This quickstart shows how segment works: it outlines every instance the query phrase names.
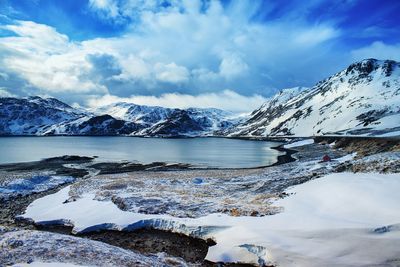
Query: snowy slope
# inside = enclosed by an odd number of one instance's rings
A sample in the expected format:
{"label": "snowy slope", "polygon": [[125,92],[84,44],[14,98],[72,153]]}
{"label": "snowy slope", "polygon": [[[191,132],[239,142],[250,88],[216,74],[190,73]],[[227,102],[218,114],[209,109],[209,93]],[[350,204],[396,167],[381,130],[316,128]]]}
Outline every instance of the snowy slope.
{"label": "snowy slope", "polygon": [[26,98],[0,98],[0,135],[110,135],[129,134],[133,131],[141,128],[136,124],[116,119],[108,115],[96,115],[84,110],[74,108],[54,98],[43,98],[35,96]]}
{"label": "snowy slope", "polygon": [[148,127],[160,121],[164,120],[171,115],[174,110],[169,108],[165,108],[156,106],[148,106],[132,104],[132,103],[119,102],[119,103],[112,104],[97,108],[91,110],[97,114],[107,114],[112,116],[116,118],[141,124]]}
{"label": "snowy slope", "polygon": [[344,70],[318,83],[314,87],[307,89],[294,89],[284,90],[275,96],[261,107],[252,113],[251,118],[226,134],[233,136],[280,136],[284,135],[305,136],[331,134],[364,135],[381,135],[400,130],[400,63],[388,60],[384,61],[368,59],[353,64]]}
{"label": "snowy slope", "polygon": [[80,118],[72,121],[62,122],[58,124],[50,125],[46,127],[37,133],[37,135],[100,135],[98,136],[107,135],[128,135],[137,130],[141,128],[141,125],[117,119],[109,115],[99,115],[97,116],[93,115]]}
{"label": "snowy slope", "polygon": [[27,98],[0,98],[0,135],[33,135],[43,131],[48,126],[60,123],[64,123],[79,119],[87,116],[88,114],[79,110],[75,109],[64,103],[56,99],[52,98],[29,97]]}

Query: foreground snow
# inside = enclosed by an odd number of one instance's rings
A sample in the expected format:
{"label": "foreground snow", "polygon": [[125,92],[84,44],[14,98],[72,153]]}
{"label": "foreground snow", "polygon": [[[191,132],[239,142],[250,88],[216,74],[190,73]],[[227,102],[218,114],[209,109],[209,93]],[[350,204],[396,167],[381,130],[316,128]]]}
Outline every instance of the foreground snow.
{"label": "foreground snow", "polygon": [[288,191],[289,197],[279,200],[275,204],[284,208],[284,212],[272,216],[256,217],[233,217],[223,214],[212,214],[194,219],[186,218],[178,218],[166,215],[149,215],[119,210],[111,201],[97,201],[93,192],[84,194],[78,201],[62,204],[69,196],[69,186],[57,193],[37,200],[30,205],[23,217],[32,219],[38,223],[49,223],[60,222],[74,224],[74,232],[95,230],[103,228],[125,230],[149,226],[160,229],[171,230],[205,238],[211,237],[216,240],[217,246],[210,247],[207,259],[211,261],[265,263],[277,263],[283,266],[343,266],[381,264],[393,260],[400,260],[400,215],[397,211],[400,204],[400,174],[369,174],[335,173],[294,187]]}
{"label": "foreground snow", "polygon": [[14,197],[19,196],[30,195],[28,194],[43,192],[52,189],[64,184],[74,182],[75,178],[68,176],[63,176],[41,175],[37,175],[35,176],[13,180],[0,186],[0,199],[8,199]]}
{"label": "foreground snow", "polygon": [[61,234],[30,230],[10,231],[0,229],[0,266],[24,266],[62,267],[85,266],[116,266],[127,267],[136,266],[140,267],[183,266],[187,264],[181,259],[168,256],[163,253],[155,255],[144,255],[100,242]]}
{"label": "foreground snow", "polygon": [[299,141],[298,141],[285,145],[284,144],[284,148],[291,148],[307,145],[313,144],[314,143],[314,139],[307,139]]}

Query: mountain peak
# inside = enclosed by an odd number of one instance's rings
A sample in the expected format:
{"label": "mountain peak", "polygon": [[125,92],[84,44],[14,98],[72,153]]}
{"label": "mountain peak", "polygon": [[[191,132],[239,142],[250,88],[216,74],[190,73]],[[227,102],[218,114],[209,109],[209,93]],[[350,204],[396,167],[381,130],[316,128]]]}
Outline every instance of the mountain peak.
{"label": "mountain peak", "polygon": [[345,71],[346,75],[353,74],[357,71],[359,73],[364,76],[368,75],[374,71],[381,69],[383,74],[386,76],[390,76],[391,75],[393,70],[399,63],[393,60],[379,60],[372,58],[368,58],[370,59],[365,59],[358,62],[356,62],[350,65]]}

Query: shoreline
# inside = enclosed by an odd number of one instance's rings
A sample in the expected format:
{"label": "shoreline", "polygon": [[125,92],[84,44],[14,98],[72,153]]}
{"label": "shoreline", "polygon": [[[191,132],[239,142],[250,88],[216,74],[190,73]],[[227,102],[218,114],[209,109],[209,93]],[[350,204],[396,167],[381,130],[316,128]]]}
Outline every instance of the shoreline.
{"label": "shoreline", "polygon": [[[211,245],[214,245],[210,241],[197,239],[193,237],[169,231],[150,228],[146,228],[133,231],[126,234],[131,238],[120,238],[127,233],[113,230],[100,230],[93,232],[74,235],[68,230],[68,226],[48,226],[39,225],[29,221],[18,220],[14,220],[16,215],[23,213],[27,206],[36,199],[41,198],[47,195],[57,192],[63,188],[77,182],[77,181],[71,183],[62,185],[47,191],[18,197],[1,203],[0,209],[11,211],[7,220],[3,219],[7,216],[1,218],[0,226],[13,227],[50,232],[61,232],[68,235],[96,240],[122,248],[127,249],[137,250],[144,253],[155,253],[158,251],[167,251],[174,256],[180,256],[187,260],[201,258]],[[174,172],[184,174],[190,172],[197,172],[201,175],[202,172],[222,171],[230,171],[233,173],[250,173],[251,171],[268,172],[269,168],[273,169],[288,163],[292,163],[300,159],[291,157],[294,153],[300,153],[299,157],[304,161],[308,159],[315,146],[321,146],[317,143],[304,150],[304,148],[286,149],[283,144],[272,148],[286,153],[277,157],[277,163],[267,166],[251,168],[239,168],[227,169],[203,168],[153,169],[155,168],[147,169],[118,171],[118,164],[114,166],[103,166],[105,169],[110,168],[111,172],[107,175],[119,174],[131,174],[140,173],[145,179],[146,174],[158,174],[170,173],[174,176]],[[40,167],[40,162],[45,165],[51,163],[48,168],[53,169],[62,166],[70,160],[80,162],[91,162],[90,158],[82,159],[79,157],[64,157],[64,162],[61,158],[46,159],[41,161],[35,162],[7,164],[17,168],[19,164],[23,171],[29,170],[29,167],[35,167],[40,171],[44,170]],[[284,193],[286,188],[293,185],[300,184],[319,177],[319,175],[313,172],[293,183],[277,187],[278,192],[282,192],[281,198],[286,196]],[[222,265],[218,263],[204,261],[202,266],[251,266],[255,266],[250,264],[242,264],[226,263]],[[344,140],[340,148],[335,148],[325,145],[325,147],[333,150],[340,149],[346,149],[346,145],[353,149],[355,145]],[[88,175],[87,170],[82,169],[78,170],[81,176],[78,181],[83,181],[91,178],[82,178]],[[358,143],[371,142],[372,139],[367,139],[363,138],[353,142]],[[336,140],[318,140],[325,144],[334,142]],[[383,139],[373,141],[379,145]],[[97,173],[90,179],[96,179]],[[186,249],[183,255],[178,253],[183,253],[181,249]],[[0,165],[0,170],[5,165]],[[395,143],[389,142],[389,146]],[[79,169],[71,169],[74,172]],[[10,207],[5,207],[11,203]],[[143,242],[148,242],[144,245],[143,246]],[[378,146],[377,151],[381,148]],[[176,179],[180,179],[177,175]]]}
{"label": "shoreline", "polygon": [[[77,235],[68,232],[68,227],[57,227],[64,228],[63,233],[69,235],[101,241],[118,247],[136,249],[147,253],[152,251],[168,251],[174,256],[183,256],[176,252],[185,248],[184,257],[186,260],[204,258],[208,250],[208,246],[214,245],[212,242],[164,230],[151,229],[139,229],[128,234],[132,239],[133,243],[133,236],[137,242],[144,241],[146,236],[149,237],[146,244],[148,248],[130,244],[126,247],[127,240],[119,242],[117,237],[122,233],[108,230],[102,230],[95,235],[92,233]],[[57,174],[78,175],[81,179],[89,173],[85,169],[65,168],[64,164],[69,163],[90,163],[102,165],[111,170],[110,174],[124,173],[127,171],[137,171],[139,170],[119,170],[118,164],[115,166],[106,165],[111,163],[97,163],[93,162],[94,158],[74,156],[72,155],[45,159],[38,161],[17,163],[1,164],[0,169],[11,169],[18,172],[18,169],[25,171],[40,171],[48,169],[55,170]],[[16,216],[24,213],[29,204],[35,200],[54,193],[76,182],[75,182],[64,184],[50,190],[38,193],[34,193],[24,196],[20,196],[2,202],[0,208],[3,212],[0,224],[9,227],[16,227],[20,229],[35,230],[51,232],[59,232],[53,230],[51,226],[38,225],[30,221],[18,219],[15,219]],[[286,153],[277,157],[277,162],[272,165],[247,168],[201,168],[182,166],[175,168],[168,169],[168,168],[153,169],[148,170],[144,169],[139,171],[149,172],[171,172],[175,171],[179,172],[196,171],[206,172],[211,171],[247,171],[260,170],[294,161],[291,155],[297,151],[286,149],[281,145],[271,148]],[[221,266],[255,266],[251,264],[229,263],[225,263]],[[219,263],[207,262],[202,263],[206,266],[219,266]],[[164,242],[164,246],[157,245],[160,241]],[[178,249],[183,244],[187,244],[179,249]],[[144,164],[138,164],[142,166],[147,166]],[[187,242],[193,245],[189,246]],[[175,246],[172,244],[180,244]]]}
{"label": "shoreline", "polygon": [[[188,163],[177,162],[177,163],[158,162],[158,161],[147,163],[143,163],[139,162],[120,160],[122,161],[100,161],[97,163],[92,163],[95,164],[103,165],[110,164],[118,164],[122,165],[131,164],[135,164],[137,167],[142,166],[144,171],[147,165],[150,169],[150,167],[167,167],[159,170],[164,171],[170,169],[174,171],[179,170],[244,170],[262,169],[287,163],[297,160],[291,156],[297,152],[296,150],[284,148],[284,144],[280,145],[271,147],[273,149],[279,152],[287,152],[283,155],[278,155],[275,163],[267,165],[256,166],[252,167],[236,167],[238,168],[230,167],[201,167]],[[23,166],[38,165],[47,164],[50,160],[54,160],[61,159],[67,157],[73,157],[90,158],[94,160],[98,158],[98,156],[86,157],[88,156],[70,155],[63,155],[61,156],[46,158],[40,160],[30,161],[17,162],[5,163],[0,163],[0,170],[6,168],[27,168]],[[137,169],[133,169],[132,171],[137,171]]]}

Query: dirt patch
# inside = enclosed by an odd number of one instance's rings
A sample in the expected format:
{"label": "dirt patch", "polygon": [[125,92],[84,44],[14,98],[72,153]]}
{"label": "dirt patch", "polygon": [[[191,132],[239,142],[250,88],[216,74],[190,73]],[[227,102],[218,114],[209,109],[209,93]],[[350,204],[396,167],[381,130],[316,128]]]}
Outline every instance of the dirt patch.
{"label": "dirt patch", "polygon": [[280,145],[280,146],[275,147],[271,147],[274,149],[281,152],[287,152],[283,155],[279,155],[277,158],[277,162],[271,165],[271,166],[275,166],[283,164],[292,162],[296,160],[296,159],[291,156],[296,153],[298,151],[285,148],[284,149],[284,145]]}
{"label": "dirt patch", "polygon": [[192,262],[203,262],[208,252],[208,246],[212,244],[211,242],[207,242],[201,239],[189,237],[185,235],[153,229],[141,229],[132,232],[110,231],[105,231],[89,233],[80,235],[81,236],[106,243],[126,249],[138,251],[144,254],[152,254],[160,252],[164,252],[171,256],[182,257],[185,261]]}
{"label": "dirt patch", "polygon": [[[82,169],[72,168],[64,166],[64,164],[83,164],[92,162],[95,158],[93,157],[69,156],[64,156],[45,159],[38,161],[17,163],[3,164],[0,165],[0,170],[6,172],[43,172],[50,171],[56,175],[67,176],[72,176],[77,178],[82,177],[88,174],[88,170]],[[1,176],[0,181],[1,183]]]}
{"label": "dirt patch", "polygon": [[[94,232],[79,234],[75,236],[98,241],[129,250],[141,253],[145,255],[155,254],[161,252],[167,253],[169,255],[182,258],[188,262],[200,264],[205,267],[253,267],[255,265],[238,263],[215,263],[210,261],[204,260],[207,254],[209,247],[215,245],[214,240],[205,240],[167,231],[152,229],[140,229],[133,231],[127,231],[105,230]],[[71,235],[72,227],[59,225],[36,225],[35,228],[39,230]]]}
{"label": "dirt patch", "polygon": [[328,143],[330,144],[335,143],[333,148],[338,148],[350,153],[357,152],[357,158],[359,158],[370,155],[385,152],[400,151],[400,138],[390,138],[368,137],[336,137],[323,136],[319,137],[314,137],[315,141],[319,143]]}
{"label": "dirt patch", "polygon": [[90,165],[90,167],[99,170],[99,174],[116,174],[130,172],[150,170],[155,170],[159,171],[168,170],[183,170],[191,168],[192,166],[188,164],[182,164],[178,163],[174,164],[169,164],[162,162],[155,162],[147,164],[136,163],[130,162],[100,162],[102,163],[97,163]]}

